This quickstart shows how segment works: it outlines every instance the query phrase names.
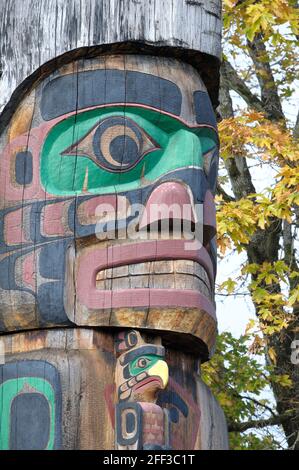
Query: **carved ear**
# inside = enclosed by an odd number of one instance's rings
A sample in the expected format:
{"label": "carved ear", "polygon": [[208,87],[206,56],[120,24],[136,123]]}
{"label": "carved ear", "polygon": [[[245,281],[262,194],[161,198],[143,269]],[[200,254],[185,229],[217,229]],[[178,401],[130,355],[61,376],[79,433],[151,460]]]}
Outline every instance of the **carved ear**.
{"label": "carved ear", "polygon": [[132,349],[141,344],[143,344],[143,341],[139,332],[135,330],[126,330],[128,331],[123,331],[118,334],[115,341],[116,352],[117,356],[118,356]]}

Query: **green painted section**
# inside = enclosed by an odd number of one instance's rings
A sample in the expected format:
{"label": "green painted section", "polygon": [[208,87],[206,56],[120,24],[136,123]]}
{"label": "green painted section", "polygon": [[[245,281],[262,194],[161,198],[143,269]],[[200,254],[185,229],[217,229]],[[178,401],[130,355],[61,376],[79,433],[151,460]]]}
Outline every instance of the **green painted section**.
{"label": "green painted section", "polygon": [[[214,147],[217,142],[217,133],[208,128],[194,129],[189,128],[174,118],[149,110],[141,109],[136,107],[124,112],[123,107],[110,107],[83,112],[62,121],[52,128],[47,137],[42,150],[41,159],[41,183],[47,192],[54,195],[76,195],[82,193],[85,177],[88,170],[88,193],[97,194],[119,193],[132,190],[153,182],[162,176],[174,170],[191,166],[202,168],[203,162],[203,154]],[[144,156],[142,160],[131,170],[119,173],[113,173],[101,168],[89,158],[83,155],[61,155],[61,153],[87,135],[104,119],[114,116],[129,117],[159,145],[160,149],[152,151]]]}
{"label": "green painted section", "polygon": [[[149,355],[151,354],[147,355],[143,355],[137,358],[129,364],[129,369],[132,376],[134,376],[153,367],[160,359],[161,361],[161,357],[154,355]],[[144,362],[144,366],[141,366],[140,363],[141,361]]]}
{"label": "green painted section", "polygon": [[0,387],[0,408],[1,412],[0,419],[0,450],[9,450],[10,426],[10,414],[12,401],[23,389],[26,384],[35,390],[34,391],[43,394],[48,401],[50,408],[50,426],[49,439],[47,447],[45,450],[52,450],[54,446],[55,434],[55,393],[50,383],[44,379],[31,377],[23,377],[16,379],[11,379],[4,382]]}

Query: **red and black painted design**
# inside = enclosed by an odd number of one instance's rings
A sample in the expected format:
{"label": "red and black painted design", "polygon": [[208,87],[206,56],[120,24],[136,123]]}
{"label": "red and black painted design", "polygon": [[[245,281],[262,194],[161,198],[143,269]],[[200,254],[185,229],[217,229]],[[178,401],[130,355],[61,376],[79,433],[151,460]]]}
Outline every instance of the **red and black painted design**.
{"label": "red and black painted design", "polygon": [[116,402],[115,413],[116,447],[120,449],[133,449],[154,450],[169,449],[168,416],[161,407],[156,404],[157,392],[167,386],[168,380],[168,367],[165,361],[165,350],[163,346],[144,343],[138,331],[131,330],[119,333],[116,341],[116,350],[119,355],[117,362],[115,379],[116,383]]}

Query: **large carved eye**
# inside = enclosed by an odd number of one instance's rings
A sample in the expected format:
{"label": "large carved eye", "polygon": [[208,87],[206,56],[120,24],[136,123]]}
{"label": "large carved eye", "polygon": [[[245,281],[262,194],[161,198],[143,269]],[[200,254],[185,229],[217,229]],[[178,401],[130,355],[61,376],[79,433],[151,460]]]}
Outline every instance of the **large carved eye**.
{"label": "large carved eye", "polygon": [[97,165],[111,172],[123,172],[132,169],[148,153],[160,148],[135,122],[128,118],[120,117],[110,117],[104,120],[80,140],[64,151],[61,155],[83,155],[88,157],[94,161]]}
{"label": "large carved eye", "polygon": [[151,361],[149,361],[151,360],[145,357],[140,357],[137,362],[137,367],[141,368],[143,369],[147,367]]}

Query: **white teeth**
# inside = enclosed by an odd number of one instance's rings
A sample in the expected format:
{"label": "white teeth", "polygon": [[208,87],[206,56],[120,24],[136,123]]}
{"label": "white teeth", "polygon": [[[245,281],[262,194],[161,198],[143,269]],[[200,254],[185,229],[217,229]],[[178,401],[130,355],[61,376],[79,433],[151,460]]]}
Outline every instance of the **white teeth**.
{"label": "white teeth", "polygon": [[134,288],[178,289],[183,290],[195,290],[200,292],[208,298],[212,300],[212,287],[208,276],[205,270],[199,263],[188,260],[168,260],[166,261],[160,261],[148,262],[109,268],[98,272],[96,278],[96,285],[98,290],[118,290]]}
{"label": "white teeth", "polygon": [[144,274],[150,274],[151,270],[151,264],[153,264],[149,262],[147,263],[142,263],[129,265],[129,271],[130,275],[135,276],[141,275]]}
{"label": "white teeth", "polygon": [[125,265],[126,266],[114,267],[112,270],[112,278],[116,278],[121,277],[128,276],[129,272],[129,267]]}
{"label": "white teeth", "polygon": [[153,263],[154,267],[154,272],[158,274],[166,274],[173,273],[174,271],[174,261],[157,261]]}
{"label": "white teeth", "polygon": [[211,288],[210,281],[208,276],[204,268],[199,263],[189,260],[177,260],[173,263],[175,263],[175,272],[185,274],[190,274],[194,275],[200,279],[207,284],[208,287]]}

